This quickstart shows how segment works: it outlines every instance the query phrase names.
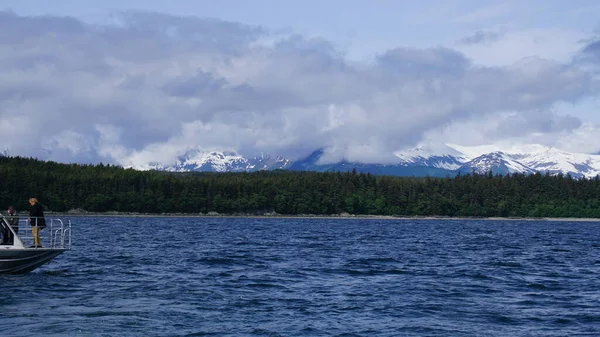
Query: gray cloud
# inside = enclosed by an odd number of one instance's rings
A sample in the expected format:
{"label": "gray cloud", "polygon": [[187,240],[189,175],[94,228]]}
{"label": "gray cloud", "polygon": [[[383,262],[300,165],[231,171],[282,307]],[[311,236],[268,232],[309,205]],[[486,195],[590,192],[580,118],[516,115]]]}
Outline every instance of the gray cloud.
{"label": "gray cloud", "polygon": [[[527,120],[545,120],[551,124],[538,126],[544,132],[560,132],[565,124],[575,128],[580,120],[558,120],[548,109],[558,101],[574,101],[594,93],[595,83],[590,74],[574,63],[567,66],[532,57],[510,67],[479,67],[455,50],[440,47],[428,49],[398,48],[381,53],[373,63],[350,63],[329,41],[295,35],[280,37],[262,28],[217,20],[139,12],[117,14],[117,24],[107,26],[89,25],[72,18],[54,17],[21,17],[9,12],[0,13],[0,71],[0,140],[11,153],[62,161],[109,162],[141,165],[150,160],[173,160],[183,151],[191,149],[236,150],[249,155],[264,152],[300,157],[317,148],[328,147],[331,160],[388,161],[393,150],[416,144],[428,131],[454,123],[506,111],[515,111]],[[512,128],[513,132],[531,132],[531,128]],[[595,52],[591,45],[582,55]]]}
{"label": "gray cloud", "polygon": [[[229,54],[240,52],[247,48],[248,44],[254,41],[259,37],[267,33],[263,28],[209,18],[204,18],[175,16],[149,12],[132,11],[119,14],[120,21],[129,35],[122,36],[124,42],[129,42],[131,37],[138,39],[155,39],[168,40],[171,44],[181,44],[185,47],[200,48],[205,51],[213,52],[217,51]],[[114,28],[111,33],[122,33],[122,29]]]}
{"label": "gray cloud", "polygon": [[456,78],[461,76],[470,68],[470,62],[459,52],[446,48],[438,48],[429,49],[397,48],[386,52],[378,57],[378,66],[389,75],[407,77],[416,77],[425,79],[433,77]]}
{"label": "gray cloud", "polygon": [[585,41],[584,40],[585,44],[580,53],[575,57],[576,62],[588,65],[592,65],[597,68],[597,67],[600,62],[600,39],[596,38],[589,41]]}
{"label": "gray cloud", "polygon": [[227,81],[221,78],[214,78],[213,74],[199,70],[196,74],[192,74],[189,76],[182,76],[168,81],[163,87],[167,95],[178,97],[186,97],[207,96],[218,93],[227,83]]}
{"label": "gray cloud", "polygon": [[470,45],[483,44],[491,42],[497,41],[502,35],[498,33],[485,31],[476,31],[473,35],[463,38],[458,42],[465,45]]}
{"label": "gray cloud", "polygon": [[582,122],[578,119],[570,116],[557,116],[538,111],[528,114],[513,115],[503,120],[492,135],[496,139],[501,140],[510,137],[517,137],[522,134],[541,133],[545,133],[554,134],[562,132],[570,132],[582,126]]}

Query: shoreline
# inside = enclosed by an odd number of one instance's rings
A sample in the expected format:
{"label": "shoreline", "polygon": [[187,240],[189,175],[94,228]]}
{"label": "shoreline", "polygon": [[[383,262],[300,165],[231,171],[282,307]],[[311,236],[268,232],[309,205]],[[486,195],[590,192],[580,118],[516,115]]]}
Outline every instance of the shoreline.
{"label": "shoreline", "polygon": [[159,214],[147,213],[130,213],[108,212],[103,213],[87,212],[46,212],[47,217],[57,216],[66,217],[109,217],[148,218],[152,217],[163,218],[248,218],[267,219],[271,218],[290,219],[340,219],[349,220],[353,219],[370,220],[454,220],[471,221],[475,220],[480,221],[549,221],[572,222],[600,222],[600,218],[565,218],[543,217],[536,218],[526,217],[456,217],[434,216],[396,216],[374,215],[354,215],[350,214],[332,215],[281,215],[277,214],[269,215],[220,214],[203,214],[163,213]]}

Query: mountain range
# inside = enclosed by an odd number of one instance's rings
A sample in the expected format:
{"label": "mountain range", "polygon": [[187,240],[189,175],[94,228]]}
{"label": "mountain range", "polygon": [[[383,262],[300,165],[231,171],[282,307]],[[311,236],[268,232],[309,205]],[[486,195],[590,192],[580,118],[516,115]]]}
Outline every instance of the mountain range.
{"label": "mountain range", "polygon": [[594,154],[573,153],[537,144],[505,147],[491,146],[462,146],[454,144],[426,145],[393,153],[396,162],[391,164],[361,163],[343,160],[335,163],[325,163],[322,159],[327,149],[318,149],[305,158],[294,160],[280,156],[265,154],[252,157],[245,157],[233,152],[204,152],[200,150],[193,150],[179,157],[176,163],[171,165],[156,163],[150,166],[149,169],[180,172],[193,171],[226,172],[245,172],[276,169],[306,171],[350,171],[354,169],[358,172],[370,173],[378,175],[443,177],[469,173],[487,174],[490,170],[495,174],[520,173],[530,174],[537,172],[555,174],[569,174],[575,178],[594,177],[600,174],[600,155]]}

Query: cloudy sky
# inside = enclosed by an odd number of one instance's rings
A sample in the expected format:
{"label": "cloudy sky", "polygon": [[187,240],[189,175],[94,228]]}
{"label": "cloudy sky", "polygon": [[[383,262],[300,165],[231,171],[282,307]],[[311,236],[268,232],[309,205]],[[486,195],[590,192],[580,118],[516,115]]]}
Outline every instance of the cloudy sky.
{"label": "cloudy sky", "polygon": [[265,153],[301,158],[317,148],[327,148],[327,160],[390,162],[393,152],[423,144],[452,143],[466,145],[537,143],[575,152],[600,153],[600,4],[595,0],[539,0],[517,1],[469,0],[442,1],[364,0],[177,0],[173,1],[155,0],[0,0],[0,149],[11,155],[29,156],[62,162],[108,163],[140,167],[152,162],[171,163],[188,151],[234,151],[248,156]]}

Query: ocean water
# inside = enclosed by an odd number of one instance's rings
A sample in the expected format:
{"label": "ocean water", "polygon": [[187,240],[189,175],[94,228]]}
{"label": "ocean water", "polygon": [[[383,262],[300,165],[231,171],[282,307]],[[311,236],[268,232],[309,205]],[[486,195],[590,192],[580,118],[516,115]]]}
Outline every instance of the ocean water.
{"label": "ocean water", "polygon": [[164,218],[82,217],[73,219],[73,248],[50,263],[26,275],[0,276],[0,336],[600,336],[600,222],[582,222],[451,220],[299,219],[225,218]]}

